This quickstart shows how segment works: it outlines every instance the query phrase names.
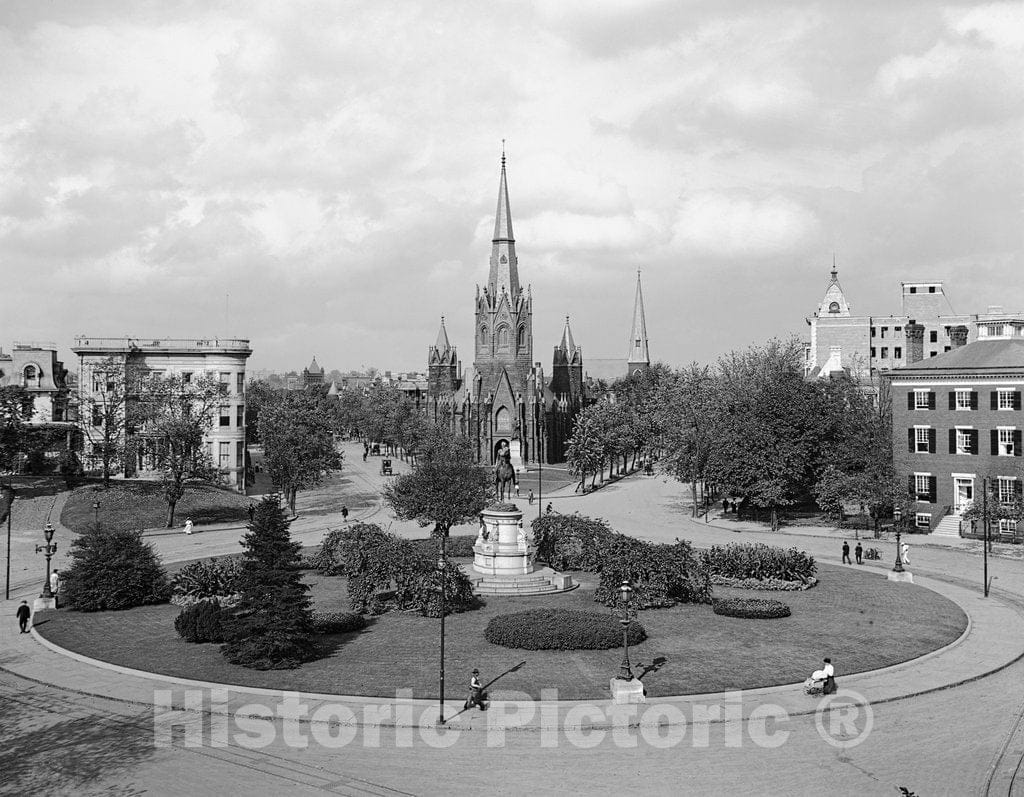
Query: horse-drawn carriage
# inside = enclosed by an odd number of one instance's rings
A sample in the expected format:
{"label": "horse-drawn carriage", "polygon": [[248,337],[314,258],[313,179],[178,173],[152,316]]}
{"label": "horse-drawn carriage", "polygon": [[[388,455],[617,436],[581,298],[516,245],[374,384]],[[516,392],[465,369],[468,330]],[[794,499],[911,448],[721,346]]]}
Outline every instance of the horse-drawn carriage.
{"label": "horse-drawn carriage", "polygon": [[388,458],[381,459],[381,475],[385,475],[388,476],[393,475],[392,460]]}

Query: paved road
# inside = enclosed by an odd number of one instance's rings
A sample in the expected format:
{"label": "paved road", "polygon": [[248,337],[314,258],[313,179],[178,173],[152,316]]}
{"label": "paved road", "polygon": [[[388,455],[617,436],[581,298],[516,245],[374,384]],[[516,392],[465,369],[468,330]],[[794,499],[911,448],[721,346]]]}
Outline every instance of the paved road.
{"label": "paved road", "polygon": [[[0,670],[0,793],[227,794],[496,794],[584,792],[750,794],[897,794],[902,786],[920,795],[985,793],[991,776],[992,793],[1005,794],[1024,739],[1016,723],[1022,709],[1024,664],[1019,661],[993,675],[949,690],[872,706],[873,727],[861,744],[846,749],[828,744],[864,726],[833,726],[825,715],[820,733],[814,714],[766,722],[759,736],[750,725],[715,723],[656,734],[651,730],[531,732],[461,731],[446,750],[431,729],[334,729],[336,741],[324,737],[330,725],[293,725],[282,720],[264,730],[272,739],[266,747],[251,750],[258,730],[236,721],[227,729],[230,744],[218,747],[219,722],[204,714],[174,712],[154,718],[153,708],[62,691]],[[700,545],[746,538],[802,547],[823,560],[838,561],[838,542],[835,538],[732,531],[691,523],[678,486],[658,478],[627,479],[584,498],[555,498],[556,509],[605,517],[619,530],[654,540],[691,539]],[[981,559],[963,552],[914,545],[914,572],[980,586]],[[219,553],[237,544],[237,531],[155,538],[167,560]],[[998,594],[1024,596],[1024,563],[1000,559],[993,563]],[[324,516],[296,521],[297,537],[313,541],[334,518]],[[357,457],[348,459],[353,479],[371,490],[380,478]],[[155,745],[169,720],[182,721],[169,746]],[[190,731],[204,730],[205,746],[187,747]],[[400,533],[422,535],[414,525],[395,524]],[[377,509],[372,519],[386,522],[386,511]],[[893,545],[879,543],[888,559]],[[25,753],[22,759],[13,753],[13,744]]]}

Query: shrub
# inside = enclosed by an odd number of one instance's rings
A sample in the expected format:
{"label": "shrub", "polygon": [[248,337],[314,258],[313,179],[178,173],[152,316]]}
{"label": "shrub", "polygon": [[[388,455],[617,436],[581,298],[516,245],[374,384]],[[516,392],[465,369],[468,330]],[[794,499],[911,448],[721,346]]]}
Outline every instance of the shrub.
{"label": "shrub", "polygon": [[140,531],[125,531],[101,528],[80,535],[71,544],[70,554],[72,563],[62,574],[61,596],[64,602],[71,608],[83,611],[121,610],[143,605],[166,603],[170,596],[170,589],[166,575],[152,546],[143,540]]}
{"label": "shrub", "polygon": [[204,599],[182,609],[174,622],[174,626],[179,636],[188,642],[199,643],[219,643],[224,642],[224,632],[222,620],[226,608],[222,606],[216,599],[210,600]]}
{"label": "shrub", "polygon": [[194,562],[184,566],[171,579],[172,594],[171,603],[183,606],[193,604],[200,600],[212,598],[227,598],[236,594],[243,563],[238,559],[222,559],[212,558],[205,561]]}
{"label": "shrub", "polygon": [[[506,647],[533,650],[598,650],[614,648],[622,644],[622,625],[613,614],[549,608],[531,610],[492,618],[485,629],[484,635],[488,642]],[[628,627],[629,644],[638,644],[647,638],[646,631],[640,623],[634,620]]]}
{"label": "shrub", "polygon": [[756,598],[724,598],[722,599],[714,599],[712,603],[713,610],[716,614],[733,617],[748,619],[775,619],[791,616],[791,611],[788,605],[776,600]]}
{"label": "shrub", "polygon": [[[473,535],[457,535],[448,537],[446,548],[448,556],[456,558],[472,558],[474,554],[473,546],[477,537]],[[422,550],[426,555],[433,556],[436,560],[438,552],[438,541],[434,538],[412,540],[413,545]]]}
{"label": "shrub", "polygon": [[537,547],[538,557],[557,570],[579,570],[595,572],[601,570],[601,549],[613,538],[614,533],[605,521],[578,515],[552,515],[540,516],[532,521],[533,538]]}
{"label": "shrub", "polygon": [[599,551],[601,563],[600,582],[595,592],[595,600],[614,608],[619,602],[619,587],[623,581],[629,580],[633,588],[632,605],[634,609],[660,608],[682,603],[708,603],[711,598],[711,583],[707,570],[701,567],[689,542],[677,540],[674,544],[652,544],[616,533]]}
{"label": "shrub", "polygon": [[806,582],[802,581],[787,581],[773,578],[761,580],[757,579],[742,579],[716,575],[711,577],[713,585],[730,587],[740,589],[776,591],[795,591],[809,589],[817,584],[817,578]]}
{"label": "shrub", "polygon": [[350,612],[322,613],[314,612],[311,617],[313,632],[319,635],[348,633],[362,630],[366,627],[367,621],[362,615]]}
{"label": "shrub", "polygon": [[733,578],[746,579],[794,581],[809,582],[814,578],[816,567],[814,559],[806,553],[795,548],[785,549],[760,543],[737,543],[724,546],[714,546],[701,553],[703,566],[710,570],[711,574]]}
{"label": "shrub", "polygon": [[242,567],[238,579],[240,598],[238,605],[225,619],[225,643],[221,653],[232,663],[260,670],[295,668],[312,655],[314,648],[310,610],[309,585],[302,583],[298,569],[300,545],[291,539],[284,512],[274,497],[265,497],[257,507],[254,518],[243,540],[245,549]]}

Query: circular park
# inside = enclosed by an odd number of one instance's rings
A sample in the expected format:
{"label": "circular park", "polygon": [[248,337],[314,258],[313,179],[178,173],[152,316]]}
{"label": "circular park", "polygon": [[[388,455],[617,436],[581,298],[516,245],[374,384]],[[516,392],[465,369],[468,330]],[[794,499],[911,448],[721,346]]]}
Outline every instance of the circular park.
{"label": "circular park", "polygon": [[[56,646],[114,665],[191,680],[321,694],[393,697],[397,690],[410,690],[417,699],[438,697],[440,598],[444,600],[445,671],[457,694],[477,668],[493,699],[541,698],[541,690],[557,690],[558,699],[608,699],[608,681],[618,673],[623,656],[620,619],[628,623],[632,671],[651,697],[708,693],[798,683],[827,655],[834,661],[838,678],[914,659],[956,641],[967,629],[967,616],[954,602],[924,587],[887,581],[881,569],[823,566],[801,552],[762,545],[731,545],[699,551],[684,542],[661,546],[641,542],[579,515],[536,521],[532,530],[538,559],[571,578],[576,588],[551,594],[475,596],[469,577],[480,538],[455,536],[447,541],[447,567],[438,567],[437,540],[402,540],[370,524],[355,524],[328,534],[317,549],[284,551],[287,523],[277,552],[284,576],[311,614],[292,623],[305,629],[303,655],[268,663],[266,640],[255,664],[251,651],[228,655],[221,641],[220,616],[228,628],[233,611],[252,618],[258,613],[246,609],[245,564],[235,558],[173,566],[159,587],[145,584],[146,597],[121,611],[95,603],[92,611],[62,609],[36,621],[37,632]],[[176,619],[187,614],[201,625],[211,621],[210,642],[189,642],[176,629]],[[635,589],[624,606],[617,588],[627,572]],[[280,511],[269,501],[257,510],[256,527]]]}

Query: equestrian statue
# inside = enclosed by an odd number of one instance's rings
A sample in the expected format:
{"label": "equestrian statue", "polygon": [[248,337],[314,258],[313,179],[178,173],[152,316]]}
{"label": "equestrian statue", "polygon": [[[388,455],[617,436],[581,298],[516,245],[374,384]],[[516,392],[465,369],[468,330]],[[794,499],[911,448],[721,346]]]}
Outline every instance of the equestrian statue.
{"label": "equestrian statue", "polygon": [[494,472],[494,478],[496,497],[499,502],[512,498],[514,490],[518,489],[518,482],[515,470],[510,461],[511,456],[510,447],[503,441],[497,453]]}

